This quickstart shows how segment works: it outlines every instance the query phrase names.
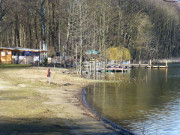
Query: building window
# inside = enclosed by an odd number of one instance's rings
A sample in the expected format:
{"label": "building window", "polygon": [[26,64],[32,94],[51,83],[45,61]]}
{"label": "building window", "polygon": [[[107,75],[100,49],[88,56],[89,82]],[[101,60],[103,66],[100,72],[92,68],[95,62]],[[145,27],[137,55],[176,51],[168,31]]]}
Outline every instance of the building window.
{"label": "building window", "polygon": [[5,56],[5,52],[3,50],[1,53],[1,56]]}
{"label": "building window", "polygon": [[7,55],[11,55],[11,52],[7,52]]}

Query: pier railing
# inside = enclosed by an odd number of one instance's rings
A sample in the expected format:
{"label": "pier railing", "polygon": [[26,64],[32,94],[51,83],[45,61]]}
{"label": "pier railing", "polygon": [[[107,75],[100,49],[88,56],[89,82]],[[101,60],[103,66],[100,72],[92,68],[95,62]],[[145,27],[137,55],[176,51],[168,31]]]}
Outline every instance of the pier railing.
{"label": "pier railing", "polygon": [[[113,63],[108,63],[106,66],[106,71],[109,72],[123,72],[127,71],[128,68],[168,68],[167,60],[166,63],[163,65],[153,65],[151,61],[151,59],[149,63],[148,61],[148,64],[146,64],[139,62],[139,64],[130,64],[132,63],[125,64],[115,63],[111,64]],[[83,63],[83,72],[89,73],[94,72],[95,75],[95,72],[103,72],[104,70],[104,64],[106,64],[102,61],[98,61],[94,60],[96,61],[87,61]]]}

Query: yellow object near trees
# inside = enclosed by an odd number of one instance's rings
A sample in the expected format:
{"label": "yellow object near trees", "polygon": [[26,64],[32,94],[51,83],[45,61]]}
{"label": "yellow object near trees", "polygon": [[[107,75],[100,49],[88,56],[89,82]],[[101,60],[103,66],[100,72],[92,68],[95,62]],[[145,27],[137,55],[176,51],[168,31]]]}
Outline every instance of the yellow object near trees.
{"label": "yellow object near trees", "polygon": [[108,48],[106,52],[107,56],[108,59],[111,60],[116,60],[120,61],[124,60],[128,61],[126,60],[131,60],[131,55],[129,49],[122,47],[121,48],[117,47],[110,47],[112,48]]}

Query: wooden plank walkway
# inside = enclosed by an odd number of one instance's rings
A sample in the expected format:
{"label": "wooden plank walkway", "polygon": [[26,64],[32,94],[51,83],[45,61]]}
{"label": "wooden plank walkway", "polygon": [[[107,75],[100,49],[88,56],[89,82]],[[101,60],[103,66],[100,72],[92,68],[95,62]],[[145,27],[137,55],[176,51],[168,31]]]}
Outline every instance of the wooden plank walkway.
{"label": "wooden plank walkway", "polygon": [[[106,72],[127,72],[127,69],[125,68],[106,68]],[[100,72],[104,72],[104,71],[103,67],[102,69],[98,70]]]}
{"label": "wooden plank walkway", "polygon": [[149,66],[148,64],[130,64],[130,66],[128,67],[133,68],[168,68],[168,66],[158,65],[153,65]]}
{"label": "wooden plank walkway", "polygon": [[148,68],[168,68],[168,66],[162,66],[156,65],[158,66],[148,66]]}
{"label": "wooden plank walkway", "polygon": [[133,68],[146,68],[150,65],[148,64],[130,64],[130,66],[128,67]]}

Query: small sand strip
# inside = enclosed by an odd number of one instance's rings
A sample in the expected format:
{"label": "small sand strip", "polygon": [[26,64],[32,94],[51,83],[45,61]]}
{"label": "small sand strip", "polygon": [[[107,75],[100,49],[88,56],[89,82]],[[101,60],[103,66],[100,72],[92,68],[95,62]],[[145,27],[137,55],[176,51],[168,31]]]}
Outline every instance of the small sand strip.
{"label": "small sand strip", "polygon": [[89,80],[84,79],[80,78],[75,75],[63,74],[64,70],[60,69],[52,69],[52,78],[51,76],[52,85],[48,85],[48,79],[46,76],[46,68],[29,68],[27,69],[1,69],[0,84],[0,98],[3,100],[0,100],[0,133],[9,134],[54,134],[92,134],[117,134],[110,126],[99,120],[84,106],[81,100],[81,88],[91,83]]}

